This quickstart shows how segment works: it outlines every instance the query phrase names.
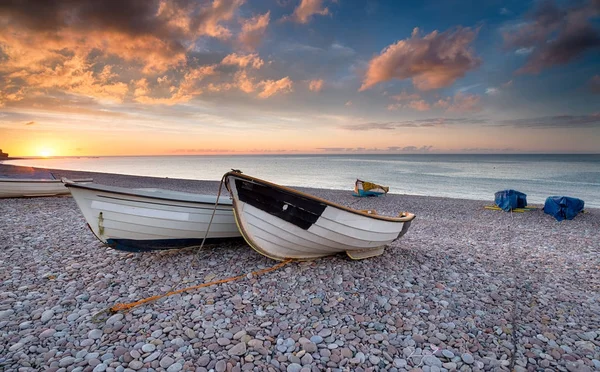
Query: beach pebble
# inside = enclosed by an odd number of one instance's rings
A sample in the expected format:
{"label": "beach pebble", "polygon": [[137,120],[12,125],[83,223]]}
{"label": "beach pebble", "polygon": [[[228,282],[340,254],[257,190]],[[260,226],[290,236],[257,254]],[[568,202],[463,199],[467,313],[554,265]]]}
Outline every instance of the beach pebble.
{"label": "beach pebble", "polygon": [[162,358],[159,363],[162,368],[167,368],[172,365],[175,362],[172,357],[166,356]]}
{"label": "beach pebble", "polygon": [[145,353],[149,353],[153,352],[156,348],[157,347],[153,344],[149,343],[150,344],[144,344],[141,349]]}
{"label": "beach pebble", "polygon": [[323,337],[319,335],[315,335],[310,337],[310,341],[315,344],[319,344],[323,342]]}
{"label": "beach pebble", "polygon": [[474,359],[472,355],[468,353],[463,353],[461,356],[462,361],[466,363],[467,364],[472,364],[474,363]]}
{"label": "beach pebble", "polygon": [[246,344],[245,342],[241,342],[237,344],[236,344],[228,350],[228,354],[233,356],[237,356],[244,355],[246,352]]}
{"label": "beach pebble", "polygon": [[50,309],[43,312],[40,319],[41,322],[44,323],[48,322],[49,320],[53,318],[54,314],[54,310]]}
{"label": "beach pebble", "polygon": [[89,339],[95,340],[101,338],[103,333],[102,331],[98,329],[94,329],[94,330],[89,331],[87,335]]}
{"label": "beach pebble", "polygon": [[[122,252],[102,245],[90,231],[73,197],[1,199],[0,218],[2,288],[0,294],[0,370],[24,371],[42,368],[57,372],[208,371],[286,370],[303,371],[332,370],[449,371],[506,370],[525,371],[529,369],[576,371],[600,370],[598,354],[599,333],[593,322],[600,310],[594,296],[600,283],[595,275],[600,246],[600,212],[593,208],[571,221],[556,222],[539,209],[525,213],[508,213],[483,209],[490,201],[437,198],[391,194],[378,198],[354,198],[349,191],[311,189],[317,196],[358,209],[375,209],[379,214],[394,215],[404,209],[418,214],[406,235],[390,244],[380,256],[354,262],[343,254],[304,262],[293,262],[263,275],[246,274],[270,267],[275,263],[249,248],[243,240],[206,245],[200,250],[188,249],[149,253]],[[97,174],[98,183],[136,188],[158,187],[216,195],[219,182]],[[242,279],[176,294],[111,315],[101,311],[109,307],[211,280],[238,276]]]}

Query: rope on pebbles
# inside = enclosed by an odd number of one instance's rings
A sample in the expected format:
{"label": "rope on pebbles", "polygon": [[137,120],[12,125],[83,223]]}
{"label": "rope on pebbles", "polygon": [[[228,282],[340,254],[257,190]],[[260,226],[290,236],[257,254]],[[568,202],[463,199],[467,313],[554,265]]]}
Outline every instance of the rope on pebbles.
{"label": "rope on pebbles", "polygon": [[99,316],[105,313],[114,314],[123,311],[127,311],[135,307],[158,300],[162,298],[192,290],[234,281],[242,279],[246,277],[255,277],[281,268],[294,261],[293,259],[288,259],[268,268],[263,269],[244,274],[210,282],[184,288],[149,297],[130,303],[118,303],[99,312],[92,317],[92,321],[96,322],[100,321]]}

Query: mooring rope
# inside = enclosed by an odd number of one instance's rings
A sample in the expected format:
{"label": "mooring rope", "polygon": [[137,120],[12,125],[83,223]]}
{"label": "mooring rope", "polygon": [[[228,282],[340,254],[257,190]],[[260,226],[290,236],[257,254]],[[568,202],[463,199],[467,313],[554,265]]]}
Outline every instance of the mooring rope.
{"label": "mooring rope", "polygon": [[[143,304],[158,300],[159,299],[191,290],[197,289],[238,280],[248,276],[250,274],[244,274],[236,276],[211,282],[184,288],[162,294],[149,297],[130,303],[118,303],[109,308],[108,311],[112,313],[116,313],[120,311],[125,311]],[[251,272],[250,275],[257,276],[276,270],[294,261],[290,259],[285,261],[277,263],[277,264],[271,267]]]}
{"label": "mooring rope", "polygon": [[198,250],[201,250],[206,240],[213,221],[218,205],[219,200],[221,193],[222,187],[225,179],[225,175],[221,178],[219,186],[216,200],[210,220],[204,236],[200,246],[199,246]]}

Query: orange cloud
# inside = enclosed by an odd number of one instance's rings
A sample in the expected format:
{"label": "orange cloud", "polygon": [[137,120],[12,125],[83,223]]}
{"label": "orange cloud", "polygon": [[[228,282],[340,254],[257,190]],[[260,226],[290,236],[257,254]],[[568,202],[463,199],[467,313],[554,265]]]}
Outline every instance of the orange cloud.
{"label": "orange cloud", "polygon": [[423,100],[415,100],[417,101],[412,101],[407,104],[407,107],[411,108],[418,111],[426,111],[430,110],[431,107],[430,104]]}
{"label": "orange cloud", "polygon": [[228,55],[220,62],[224,65],[231,65],[238,66],[244,68],[249,66],[253,68],[258,69],[263,66],[264,62],[256,53],[252,54],[242,55],[238,55],[237,53],[233,53]]}
{"label": "orange cloud", "polygon": [[385,48],[381,54],[371,59],[361,87],[360,92],[369,89],[379,83],[395,79],[412,79],[413,85],[418,89],[423,91],[442,88],[450,85],[459,78],[464,76],[468,71],[479,66],[481,60],[476,57],[470,47],[471,42],[475,39],[477,32],[468,28],[459,28],[453,31],[449,30],[441,33],[435,31],[421,38],[419,29],[415,27],[410,39],[401,40]]}
{"label": "orange cloud", "polygon": [[392,96],[393,99],[400,102],[400,101],[404,101],[417,100],[421,98],[419,94],[413,93],[414,94],[409,94],[404,91],[400,93],[400,94]]}
{"label": "orange cloud", "polygon": [[239,71],[234,77],[235,83],[238,88],[242,91],[246,93],[250,93],[254,92],[255,88],[254,83],[252,78],[248,77],[247,73],[244,71]]}
{"label": "orange cloud", "polygon": [[270,20],[270,11],[264,14],[256,16],[249,19],[244,20],[242,23],[242,28],[241,32],[238,37],[239,42],[247,49],[256,49],[261,42],[264,36],[265,32]]}
{"label": "orange cloud", "polygon": [[328,7],[323,7],[323,0],[301,0],[301,2],[295,9],[291,17],[293,21],[304,24],[309,22],[313,15],[326,15],[330,14]]}
{"label": "orange cloud", "polygon": [[188,70],[179,83],[178,87],[170,86],[171,95],[168,97],[161,97],[151,96],[152,91],[146,78],[133,82],[135,88],[133,96],[136,102],[147,104],[158,104],[171,105],[188,102],[195,96],[202,94],[202,90],[197,84],[207,77],[216,74],[216,65],[208,65]]}
{"label": "orange cloud", "polygon": [[410,100],[407,104],[401,103],[389,104],[387,107],[388,110],[397,110],[401,108],[408,108],[419,111],[427,111],[431,109],[431,105],[426,101],[421,99],[415,99],[415,98],[420,98],[419,95],[408,95],[407,97],[403,97],[398,101]]}
{"label": "orange cloud", "polygon": [[452,97],[448,97],[445,99],[441,99],[436,102],[434,106],[445,109],[449,112],[473,112],[481,110],[480,101],[481,97],[477,95],[466,94],[459,92]]}
{"label": "orange cloud", "polygon": [[309,83],[309,89],[310,91],[319,92],[322,90],[324,84],[324,80],[323,79],[320,79],[316,80],[311,80]]}
{"label": "orange cloud", "polygon": [[0,107],[4,106],[6,102],[16,102],[22,100],[24,97],[24,88],[18,88],[14,86],[8,86],[0,90]]}
{"label": "orange cloud", "polygon": [[126,83],[113,81],[115,74],[111,73],[112,66],[104,66],[103,70],[99,73],[92,72],[92,66],[79,56],[75,56],[54,67],[40,66],[35,73],[29,73],[26,71],[21,71],[11,74],[11,78],[19,78],[25,81],[28,87],[40,89],[55,88],[82,95],[118,102],[122,102],[128,91],[128,87]]}
{"label": "orange cloud", "polygon": [[[14,2],[3,7],[0,19],[3,30],[0,34],[3,58],[0,68],[0,72],[5,78],[0,84],[0,105],[17,100],[25,94],[32,94],[49,89],[120,102],[127,97],[130,79],[170,71],[187,70],[187,49],[193,46],[199,37],[231,38],[231,32],[226,26],[244,0],[220,0],[196,2],[186,1],[138,1],[124,0],[119,2],[86,0],[75,2],[47,2],[41,11],[33,11],[29,3]],[[24,89],[15,91],[9,88],[17,83],[24,84]],[[139,95],[136,99],[150,101],[151,95]],[[172,93],[190,88],[171,87]],[[122,70],[115,71],[113,65],[125,66]],[[163,79],[165,85],[171,84]]]}
{"label": "orange cloud", "polygon": [[267,98],[275,94],[280,92],[285,93],[291,92],[293,89],[293,84],[292,80],[288,77],[283,78],[278,80],[269,80],[263,81],[258,84],[262,89],[262,92],[257,95],[261,98]]}

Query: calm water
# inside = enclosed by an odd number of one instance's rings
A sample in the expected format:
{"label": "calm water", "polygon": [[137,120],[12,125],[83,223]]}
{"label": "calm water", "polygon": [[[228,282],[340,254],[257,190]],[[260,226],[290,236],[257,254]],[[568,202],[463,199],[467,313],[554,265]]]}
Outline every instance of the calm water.
{"label": "calm water", "polygon": [[241,169],[244,173],[280,184],[335,189],[352,189],[356,177],[389,186],[391,193],[451,197],[493,201],[495,191],[511,188],[528,194],[528,203],[542,204],[547,196],[556,195],[573,196],[583,199],[588,207],[600,208],[600,155],[265,155],[261,156],[178,156],[69,158],[14,160],[5,164],[33,166],[61,169],[202,180],[220,180],[223,174],[232,168]]}

